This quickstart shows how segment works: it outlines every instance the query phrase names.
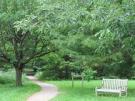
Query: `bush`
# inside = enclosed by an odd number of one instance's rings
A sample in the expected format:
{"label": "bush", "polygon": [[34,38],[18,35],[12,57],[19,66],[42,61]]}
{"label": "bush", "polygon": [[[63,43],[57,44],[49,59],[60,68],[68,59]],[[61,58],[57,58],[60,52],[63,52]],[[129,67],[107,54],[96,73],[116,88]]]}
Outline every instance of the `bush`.
{"label": "bush", "polygon": [[[15,84],[16,80],[15,75],[16,74],[14,70],[12,68],[11,70],[5,71],[0,71],[0,84]],[[23,78],[22,77],[23,81],[25,81],[24,78],[25,79],[23,75]]]}
{"label": "bush", "polygon": [[97,73],[90,68],[83,71],[84,76],[85,74],[85,79],[89,81],[94,78],[94,74]]}
{"label": "bush", "polygon": [[5,84],[14,83],[15,81],[15,72],[10,70],[6,72],[5,71],[1,71],[0,74],[0,84]]}
{"label": "bush", "polygon": [[48,71],[41,71],[36,73],[36,77],[41,80],[58,80],[58,76],[55,74],[53,74]]}

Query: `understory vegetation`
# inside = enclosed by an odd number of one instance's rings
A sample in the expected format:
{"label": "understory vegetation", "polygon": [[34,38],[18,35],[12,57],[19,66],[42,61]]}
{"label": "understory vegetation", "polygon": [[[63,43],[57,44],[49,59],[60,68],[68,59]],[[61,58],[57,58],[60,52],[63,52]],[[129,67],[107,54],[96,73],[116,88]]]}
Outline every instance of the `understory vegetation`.
{"label": "understory vegetation", "polygon": [[0,101],[26,101],[28,97],[34,93],[39,91],[40,89],[40,87],[34,84],[30,81],[28,81],[25,77],[25,76],[23,77],[24,85],[21,87],[16,87],[15,85],[15,81],[14,83],[15,79],[15,75],[14,71],[9,71],[7,72],[0,72],[0,93],[1,91],[0,96]]}

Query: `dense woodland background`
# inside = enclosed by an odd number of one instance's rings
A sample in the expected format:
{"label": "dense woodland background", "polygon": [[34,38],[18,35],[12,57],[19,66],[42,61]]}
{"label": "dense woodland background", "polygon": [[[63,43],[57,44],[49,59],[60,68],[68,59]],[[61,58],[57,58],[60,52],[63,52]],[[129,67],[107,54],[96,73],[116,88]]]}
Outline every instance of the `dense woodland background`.
{"label": "dense woodland background", "polygon": [[103,77],[114,78],[124,78],[135,79],[135,0],[0,0],[0,66],[1,70],[6,70],[14,67],[16,71],[17,79],[17,85],[21,85],[21,75],[24,70],[24,68],[29,69],[33,69],[41,79],[70,79],[71,75],[71,72],[80,73],[78,74],[84,73],[88,75],[87,78],[92,79],[99,79]]}

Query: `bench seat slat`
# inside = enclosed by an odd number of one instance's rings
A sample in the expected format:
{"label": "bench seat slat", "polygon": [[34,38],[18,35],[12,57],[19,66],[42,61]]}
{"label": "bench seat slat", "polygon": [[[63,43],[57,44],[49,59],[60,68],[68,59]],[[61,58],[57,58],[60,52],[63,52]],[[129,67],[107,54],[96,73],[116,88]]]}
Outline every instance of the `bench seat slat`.
{"label": "bench seat slat", "polygon": [[114,92],[119,93],[122,91],[120,90],[118,90],[106,89],[97,89],[98,92],[109,92],[116,93]]}

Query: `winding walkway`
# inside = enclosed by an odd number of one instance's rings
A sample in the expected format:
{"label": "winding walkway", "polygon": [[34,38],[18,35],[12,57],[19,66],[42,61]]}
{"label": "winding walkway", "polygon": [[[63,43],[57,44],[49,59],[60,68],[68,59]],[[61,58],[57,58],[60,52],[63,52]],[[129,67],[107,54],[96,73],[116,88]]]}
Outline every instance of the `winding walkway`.
{"label": "winding walkway", "polygon": [[27,101],[49,101],[53,98],[58,95],[58,91],[57,87],[51,84],[48,84],[37,80],[36,78],[32,76],[28,76],[29,79],[33,81],[33,82],[41,87],[41,91],[37,93],[36,93],[33,95],[29,97]]}

